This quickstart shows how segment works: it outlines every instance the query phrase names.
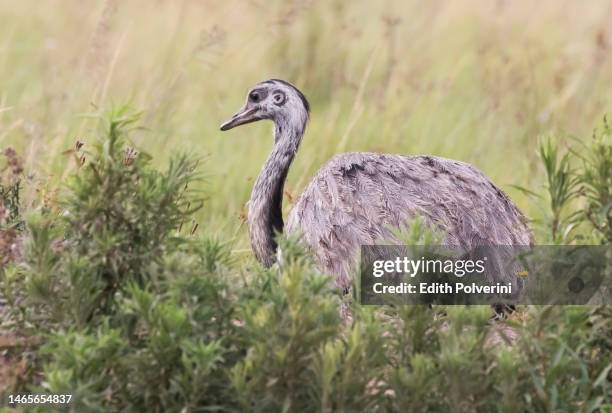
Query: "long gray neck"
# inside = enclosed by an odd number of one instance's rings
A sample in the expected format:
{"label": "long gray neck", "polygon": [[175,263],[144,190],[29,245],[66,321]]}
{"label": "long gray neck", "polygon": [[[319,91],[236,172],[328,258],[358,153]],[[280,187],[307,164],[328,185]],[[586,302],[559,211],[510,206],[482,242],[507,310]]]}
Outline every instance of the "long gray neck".
{"label": "long gray neck", "polygon": [[275,238],[277,234],[283,232],[282,204],[284,184],[291,164],[294,158],[304,133],[305,121],[297,124],[292,124],[288,122],[277,122],[275,130],[275,141],[273,149],[266,161],[254,185],[250,200],[248,220],[251,245],[256,257],[264,266],[269,267],[275,262],[277,244]]}

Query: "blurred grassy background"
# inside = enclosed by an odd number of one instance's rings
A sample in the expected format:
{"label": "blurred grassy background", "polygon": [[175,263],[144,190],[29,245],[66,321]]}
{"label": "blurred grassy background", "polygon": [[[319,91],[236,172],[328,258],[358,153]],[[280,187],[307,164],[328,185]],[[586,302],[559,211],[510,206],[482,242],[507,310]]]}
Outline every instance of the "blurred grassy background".
{"label": "blurred grassy background", "polygon": [[163,165],[170,151],[183,150],[206,156],[207,190],[210,200],[200,215],[201,226],[226,238],[238,235],[239,245],[246,246],[246,229],[241,225],[252,184],[271,146],[271,125],[259,123],[224,134],[217,126],[241,106],[248,88],[259,81],[274,77],[290,80],[306,93],[313,109],[310,126],[287,183],[286,209],[316,170],[334,154],[345,151],[379,151],[408,154],[427,153],[471,162],[506,190],[528,214],[533,207],[511,184],[533,187],[542,180],[535,152],[538,134],[553,132],[586,137],[612,104],[612,3],[606,0],[581,2],[548,0],[542,1],[385,1],[377,2],[253,0],[249,1],[143,0],[122,1],[30,0],[16,2],[0,1],[0,147],[13,146],[26,158],[27,170],[33,174],[28,199],[38,198],[33,189],[56,188],[73,163],[61,154],[78,140],[92,142],[94,121],[78,115],[127,101],[143,111],[144,130],[135,135],[135,142]]}

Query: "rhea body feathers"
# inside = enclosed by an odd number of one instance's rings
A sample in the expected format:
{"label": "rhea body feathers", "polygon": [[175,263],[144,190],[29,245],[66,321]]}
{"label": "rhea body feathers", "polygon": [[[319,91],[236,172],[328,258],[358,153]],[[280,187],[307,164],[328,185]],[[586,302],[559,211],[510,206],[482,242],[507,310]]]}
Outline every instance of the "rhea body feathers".
{"label": "rhea body feathers", "polygon": [[338,286],[346,290],[351,284],[351,272],[361,245],[372,245],[392,238],[393,229],[403,227],[418,215],[444,236],[444,243],[468,249],[478,246],[511,245],[532,245],[532,235],[521,213],[504,192],[497,187],[473,166],[462,162],[431,156],[409,156],[361,152],[336,155],[321,168],[305,189],[289,214],[286,227],[282,215],[282,203],[284,183],[305,131],[309,115],[309,104],[301,92],[286,81],[272,79],[258,84],[249,92],[245,106],[220,128],[223,130],[262,119],[270,119],[275,123],[274,145],[254,185],[249,203],[248,220],[251,245],[257,259],[265,266],[271,266],[275,262],[277,245],[275,237],[281,232],[297,233],[314,254],[323,270],[334,275]]}

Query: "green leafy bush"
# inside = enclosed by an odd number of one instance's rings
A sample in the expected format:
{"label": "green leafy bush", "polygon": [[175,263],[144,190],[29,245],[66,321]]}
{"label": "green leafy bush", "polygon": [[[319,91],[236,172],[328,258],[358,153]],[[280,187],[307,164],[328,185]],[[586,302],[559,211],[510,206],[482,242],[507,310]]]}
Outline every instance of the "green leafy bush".
{"label": "green leafy bush", "polygon": [[9,263],[21,256],[21,244],[19,238],[19,234],[23,229],[23,223],[20,212],[21,205],[20,192],[23,168],[21,160],[12,148],[8,148],[3,153],[5,160],[5,165],[0,164],[0,270]]}
{"label": "green leafy bush", "polygon": [[540,242],[555,244],[567,244],[579,242],[589,244],[597,243],[609,244],[612,238],[612,133],[605,116],[602,125],[594,130],[592,138],[587,140],[574,139],[575,147],[569,146],[568,150],[563,151],[560,146],[558,137],[548,136],[540,140],[537,153],[546,177],[546,183],[542,185],[543,194],[518,186],[514,187],[538,201],[542,218],[532,220],[537,224]]}
{"label": "green leafy bush", "polygon": [[546,183],[542,185],[544,190],[543,194],[518,186],[514,186],[538,202],[544,218],[533,221],[538,224],[539,235],[546,243],[555,244],[566,244],[574,240],[574,231],[578,222],[577,218],[581,211],[571,209],[578,196],[578,178],[576,174],[576,170],[572,168],[572,157],[570,152],[562,153],[554,137],[550,136],[540,139],[537,153],[543,167],[546,178]]}
{"label": "green leafy bush", "polygon": [[578,176],[578,180],[581,185],[581,193],[586,200],[586,209],[584,213],[588,221],[603,240],[608,243],[612,243],[612,131],[605,117],[602,126],[594,130],[591,142],[581,144],[581,151],[573,152],[582,160],[582,168]]}
{"label": "green leafy bush", "polygon": [[[507,323],[490,324],[488,307],[449,307],[440,311],[418,306],[376,308],[345,303],[327,276],[318,272],[308,256],[292,240],[281,240],[283,263],[271,269],[242,267],[232,256],[227,245],[203,235],[195,236],[190,225],[193,211],[202,206],[201,194],[193,190],[199,179],[195,160],[185,156],[174,157],[163,172],[153,168],[147,155],[126,149],[128,133],[137,118],[125,108],[113,111],[107,120],[101,141],[89,152],[79,150],[78,161],[85,160],[61,196],[59,215],[48,210],[28,215],[24,260],[2,271],[1,284],[16,330],[26,338],[22,347],[30,362],[29,374],[10,392],[69,393],[75,397],[68,409],[77,412],[139,411],[164,412],[225,411],[246,412],[384,412],[388,411],[477,412],[604,411],[611,408],[612,316],[610,307],[528,307]],[[351,304],[351,320],[341,318],[339,308]],[[409,238],[422,239],[421,234],[407,234]]]}

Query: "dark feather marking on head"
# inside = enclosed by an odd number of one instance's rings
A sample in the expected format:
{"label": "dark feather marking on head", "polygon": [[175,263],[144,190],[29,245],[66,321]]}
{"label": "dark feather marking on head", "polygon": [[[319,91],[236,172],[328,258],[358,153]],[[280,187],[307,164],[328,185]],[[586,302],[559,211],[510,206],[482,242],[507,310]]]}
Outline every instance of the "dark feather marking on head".
{"label": "dark feather marking on head", "polygon": [[293,89],[297,94],[302,102],[303,105],[308,113],[310,113],[310,105],[304,94],[297,88],[295,86],[288,82],[280,79],[270,79],[261,83],[280,83],[289,87]]}

